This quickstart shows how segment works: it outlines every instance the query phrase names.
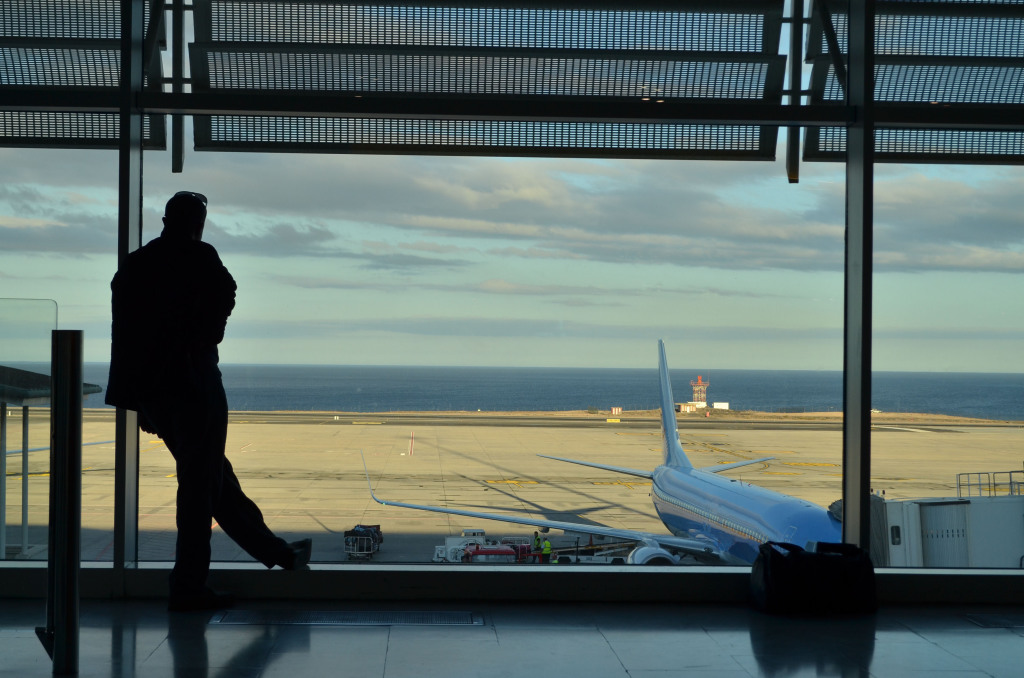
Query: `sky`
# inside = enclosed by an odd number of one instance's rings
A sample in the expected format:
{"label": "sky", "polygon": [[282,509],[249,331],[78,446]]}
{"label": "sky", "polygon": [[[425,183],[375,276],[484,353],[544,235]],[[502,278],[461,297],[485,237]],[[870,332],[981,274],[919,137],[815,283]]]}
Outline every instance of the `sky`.
{"label": "sky", "polygon": [[[843,369],[844,164],[803,163],[798,185],[786,182],[783,129],[775,162],[499,158],[186,152],[184,173],[172,174],[169,151],[148,151],[144,160],[144,242],[159,235],[163,205],[176,190],[199,190],[211,199],[204,238],[215,246],[240,287],[221,352],[223,363],[655,367],[657,338],[665,339],[673,366],[700,369]],[[873,343],[874,369],[900,371],[1024,372],[1020,348],[1024,339],[1024,167],[880,164],[876,166]],[[86,361],[104,362],[109,356],[109,281],[116,267],[117,159],[115,151],[0,148],[0,299],[0,360],[49,360],[48,335],[53,326],[86,331]]]}
{"label": "sky", "polygon": [[[844,166],[832,163],[804,163],[799,184],[787,184],[782,162],[742,162],[208,153],[188,151],[183,174],[171,174],[169,152],[147,152],[144,161],[144,242],[158,235],[163,204],[176,190],[197,190],[210,197],[205,239],[215,246],[240,287],[221,353],[223,363],[655,367],[657,338],[665,339],[673,365],[701,368],[842,370],[844,207]],[[1024,239],[1024,170],[1014,167],[877,165],[875,188],[874,366],[879,371],[1022,372]],[[116,155],[113,151],[0,149],[0,298],[54,300],[59,327],[86,331],[86,361],[105,361],[109,354],[109,281],[116,267]],[[53,302],[0,301],[0,350],[5,360],[48,359],[48,340],[22,339],[27,330],[46,337],[54,321]]]}

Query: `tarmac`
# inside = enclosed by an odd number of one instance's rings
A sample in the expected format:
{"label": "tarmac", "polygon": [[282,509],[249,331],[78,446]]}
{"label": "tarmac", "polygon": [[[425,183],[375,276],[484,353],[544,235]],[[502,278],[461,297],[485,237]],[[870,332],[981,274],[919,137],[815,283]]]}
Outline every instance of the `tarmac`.
{"label": "tarmac", "polygon": [[[520,526],[380,505],[371,499],[369,485],[380,499],[663,532],[650,500],[649,481],[537,457],[545,454],[647,470],[653,469],[662,459],[660,430],[655,412],[595,413],[442,413],[232,412],[226,450],[246,493],[259,504],[270,527],[287,540],[310,536],[314,539],[313,563],[360,561],[403,563],[430,562],[435,546],[466,528],[481,528],[491,536],[532,535],[532,530]],[[680,440],[698,468],[769,456],[771,460],[726,472],[732,477],[827,506],[842,495],[842,432],[838,414],[777,415],[715,412],[711,416],[679,415]],[[872,489],[890,499],[955,496],[958,473],[1022,470],[1024,422],[996,422],[910,414],[885,414],[872,418]],[[114,412],[91,408],[83,418],[82,535],[83,561],[111,561],[114,506]],[[176,479],[172,457],[158,438],[140,433],[139,556],[141,561],[172,561],[174,556]],[[45,559],[49,456],[43,449],[28,455],[28,531],[22,530],[22,454],[7,455],[7,557]],[[369,556],[346,553],[343,533],[358,524],[379,525],[385,537],[380,551]],[[31,410],[29,449],[49,445],[49,410]],[[212,557],[223,562],[252,560],[215,527]],[[20,410],[12,410],[8,425],[8,449],[20,449]],[[554,546],[574,544],[576,539],[553,534]]]}

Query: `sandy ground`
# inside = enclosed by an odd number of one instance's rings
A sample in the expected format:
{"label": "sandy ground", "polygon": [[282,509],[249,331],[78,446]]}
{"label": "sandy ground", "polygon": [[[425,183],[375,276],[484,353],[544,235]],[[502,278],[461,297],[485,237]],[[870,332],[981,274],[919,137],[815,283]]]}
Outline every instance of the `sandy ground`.
{"label": "sandy ground", "polygon": [[[374,562],[427,562],[436,544],[466,528],[484,528],[490,535],[529,534],[531,530],[512,525],[383,506],[371,501],[367,478],[381,499],[609,525],[656,532],[665,531],[650,505],[650,484],[641,479],[537,457],[546,454],[649,470],[661,461],[660,433],[655,412],[597,413],[272,413],[232,412],[227,451],[245,490],[260,505],[270,526],[287,539],[313,535],[316,562],[346,561],[343,533],[357,524],[380,524],[386,540]],[[772,460],[727,472],[731,476],[826,506],[841,496],[842,416],[838,413],[775,414],[713,411],[712,416],[679,415],[680,439],[697,467],[769,456]],[[889,499],[956,495],[957,473],[1021,470],[1024,450],[1024,423],[983,421],[931,415],[881,413],[872,418],[872,485]],[[87,409],[83,428],[83,560],[112,559],[114,465],[113,412]],[[159,439],[142,433],[139,511],[141,560],[172,560],[174,548],[175,478],[173,460]],[[44,450],[29,454],[27,548],[22,549],[22,455],[7,456],[6,503],[8,557],[45,558],[49,454]],[[48,446],[48,410],[40,409],[30,417],[30,448]],[[215,560],[249,560],[218,528],[214,540]],[[20,410],[14,410],[8,422],[8,448],[20,449]]]}

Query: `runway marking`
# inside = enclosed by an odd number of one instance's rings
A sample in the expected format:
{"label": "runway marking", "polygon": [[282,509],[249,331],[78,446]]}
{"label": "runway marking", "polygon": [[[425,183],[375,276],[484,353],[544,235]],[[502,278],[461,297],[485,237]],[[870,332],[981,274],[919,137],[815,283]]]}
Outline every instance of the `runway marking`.
{"label": "runway marking", "polygon": [[373,421],[353,420],[351,425],[382,425],[386,422],[380,421]]}
{"label": "runway marking", "polygon": [[592,484],[597,485],[618,485],[625,486],[629,488],[650,486],[653,484],[649,482],[612,481],[592,481]]}
{"label": "runway marking", "polygon": [[765,475],[774,475],[795,476],[804,475],[799,472],[789,472],[767,471],[761,472]]}
{"label": "runway marking", "polygon": [[485,480],[486,483],[491,484],[506,484],[520,486],[520,487],[524,484],[538,484],[538,481],[518,480]]}
{"label": "runway marking", "polygon": [[899,431],[914,432],[929,433],[933,433],[935,432],[925,429],[895,426],[891,425],[873,425],[872,428],[877,429],[881,429]]}

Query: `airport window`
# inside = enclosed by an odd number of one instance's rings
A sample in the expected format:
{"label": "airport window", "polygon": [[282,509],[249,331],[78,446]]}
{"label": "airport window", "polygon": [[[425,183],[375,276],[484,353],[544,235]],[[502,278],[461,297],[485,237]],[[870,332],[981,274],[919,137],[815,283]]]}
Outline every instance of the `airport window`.
{"label": "airport window", "polygon": [[[1016,532],[999,528],[1016,521],[1024,504],[1013,476],[1021,472],[1019,422],[1024,416],[1019,394],[1024,386],[1017,350],[1019,299],[1001,293],[1018,274],[1010,271],[1021,247],[1019,233],[1007,228],[1001,208],[1024,179],[1019,168],[894,167],[886,172],[887,183],[876,192],[875,344],[872,429],[872,520],[879,534],[890,532],[889,548],[875,559],[893,567],[1020,568],[1024,545]],[[908,204],[904,199],[909,193],[921,197]],[[970,186],[954,189],[970,176]],[[902,186],[899,195],[889,189]],[[909,245],[927,241],[927,247]]]}
{"label": "airport window", "polygon": [[[871,368],[869,431],[871,526],[877,564],[895,567],[1014,567],[1024,546],[992,529],[1020,511],[1019,426],[1021,300],[1013,296],[1022,244],[1014,226],[1024,135],[1006,123],[1005,107],[1019,104],[1020,48],[1000,22],[1020,23],[1016,7],[970,21],[974,8],[939,1],[908,4],[880,20],[875,92],[858,102],[840,71],[865,64],[845,10],[808,3],[799,40],[788,41],[790,2],[753,0],[740,13],[697,2],[607,7],[491,9],[257,2],[239,17],[234,2],[196,0],[187,8],[142,16],[151,39],[136,99],[146,108],[140,140],[146,165],[118,172],[116,75],[119,2],[94,0],[61,7],[24,0],[28,20],[0,35],[0,49],[17,68],[0,71],[0,171],[0,277],[12,296],[55,298],[62,326],[86,329],[87,382],[103,384],[109,348],[109,282],[126,239],[119,177],[141,192],[142,244],[158,234],[164,202],[179,189],[209,196],[206,233],[240,287],[219,356],[230,409],[227,454],[272,528],[289,538],[314,536],[314,564],[524,561],[534,560],[533,529],[568,522],[583,526],[554,540],[552,561],[748,564],[760,540],[807,541],[804,528],[837,539],[844,480],[843,386]],[[875,121],[869,350],[844,367],[852,323],[843,311],[850,262],[844,253],[852,155],[865,149],[854,132]],[[130,506],[133,486],[114,497],[114,412],[96,394],[86,401],[83,559],[114,560],[118,499]],[[174,556],[175,468],[160,439],[139,435],[138,558],[164,563]],[[717,473],[712,493],[695,496],[655,475],[666,457]],[[664,340],[682,453],[662,441],[659,338]],[[8,463],[4,499],[8,559],[21,506]],[[238,563],[250,558],[215,527],[214,559]],[[351,25],[358,14],[360,55],[335,47],[353,38],[324,28]],[[636,531],[664,535],[672,522],[683,532],[637,549]],[[402,32],[397,52],[388,31],[409,20],[421,30]],[[270,36],[258,13],[286,16]],[[19,354],[2,331],[1,365]],[[43,532],[44,512],[32,503],[30,529]],[[13,558],[43,559],[43,551],[22,548]],[[509,525],[485,518],[490,513],[522,519]],[[155,39],[181,27],[181,40]]]}
{"label": "airport window", "polygon": [[[668,534],[652,503],[652,480],[539,457],[547,455],[650,472],[663,462],[659,410],[658,340],[663,338],[677,402],[691,402],[698,378],[709,406],[678,415],[682,446],[699,469],[770,456],[775,458],[721,474],[739,486],[759,485],[817,502],[823,511],[840,495],[836,414],[840,408],[841,317],[832,300],[841,293],[842,213],[829,188],[842,179],[839,168],[826,165],[793,188],[783,204],[770,202],[778,167],[648,161],[526,160],[273,155],[245,155],[244,171],[230,155],[189,154],[188,166],[209,182],[174,185],[201,191],[210,199],[204,239],[215,245],[239,287],[220,354],[231,414],[227,448],[236,472],[272,528],[291,538],[314,536],[314,563],[463,562],[466,529],[483,528],[483,543],[514,537],[530,540],[535,527],[374,504],[369,489],[381,500],[582,525],[579,533],[550,532],[555,552],[597,563],[626,558],[635,543],[584,531],[593,523],[627,531]],[[141,434],[140,558],[163,561],[172,554],[175,480],[172,459],[154,436]],[[835,223],[810,266],[793,261],[790,271],[756,269],[768,256],[790,256],[778,230],[800,229],[801,204]],[[787,437],[816,434],[772,431],[783,420],[801,421],[801,410],[830,410],[826,446],[807,459]],[[665,500],[698,517],[703,531],[720,530],[734,538],[765,539],[751,525],[669,493]],[[157,234],[164,193],[147,189],[143,243]],[[249,558],[218,529],[214,530],[214,558],[243,561]],[[833,391],[810,395],[798,386],[779,386],[779,380],[816,385],[825,371]],[[353,531],[377,525],[384,543],[356,542]],[[685,564],[710,562],[692,555],[692,544],[674,554]],[[771,222],[750,236],[748,226],[760,212]],[[697,260],[689,250],[706,238],[715,243]],[[149,185],[164,184],[156,159]]]}
{"label": "airport window", "polygon": [[[741,328],[706,327],[698,318],[746,313],[747,304],[727,301],[702,312],[690,296],[712,293],[691,280],[637,303],[639,285],[663,286],[691,274],[677,262],[648,262],[634,273],[606,249],[586,252],[596,260],[579,262],[580,251],[556,240],[489,233],[483,246],[461,224],[495,214],[488,202],[520,179],[523,194],[540,183],[584,214],[590,201],[629,203],[629,196],[595,196],[587,183],[627,176],[636,184],[659,163],[579,161],[572,170],[562,161],[406,160],[410,189],[372,180],[397,173],[397,159],[266,155],[250,161],[237,180],[193,186],[211,195],[208,236],[239,283],[238,301],[221,354],[232,413],[228,449],[239,475],[274,527],[289,536],[314,534],[318,562],[433,562],[436,548],[484,523],[487,540],[532,535],[532,528],[374,505],[361,467],[364,457],[375,494],[386,500],[563,520],[584,519],[652,533],[665,529],[650,503],[651,482],[539,458],[535,452],[650,470],[660,463],[657,422],[648,414],[657,404],[653,338],[666,338],[677,395],[706,370],[710,400],[731,400],[730,410],[710,408],[711,421],[728,422],[752,409],[802,422],[791,431],[710,429],[700,414],[679,416],[682,444],[698,467],[763,456],[772,460],[724,475],[827,506],[840,497],[838,364],[817,357],[838,356],[838,319],[827,301],[839,293],[839,282],[809,271],[795,287],[776,274],[720,273],[736,282],[731,294],[780,299],[755,344],[743,345]],[[1014,275],[999,268],[1014,246],[993,241],[975,270],[929,271],[927,260],[889,268],[881,262],[911,259],[912,247],[898,243],[918,217],[887,203],[887,195],[947,186],[958,169],[895,175],[879,200],[873,490],[890,535],[888,550],[873,557],[886,566],[941,566],[942,551],[927,550],[924,534],[961,536],[976,543],[1020,495],[1019,484],[995,476],[1016,466],[1016,393],[1018,374],[998,368],[1012,365],[1012,313],[985,307],[986,290],[1005,288]],[[84,560],[110,561],[113,415],[95,394],[85,400]],[[167,561],[174,553],[174,463],[157,437],[141,435],[139,553],[142,560]],[[107,290],[113,259],[98,253],[75,265],[82,292],[70,298],[54,280],[47,292],[61,298],[63,323],[80,322],[88,334],[86,381],[105,385]],[[330,176],[341,186],[332,204],[299,203],[276,177],[283,167],[309,185],[317,175]],[[833,327],[795,340],[799,303],[781,310],[801,290],[816,290],[817,318]],[[747,373],[723,366],[719,354],[747,355],[750,362],[770,344],[785,371]],[[7,546],[20,548],[19,515],[17,456],[8,455]],[[525,281],[558,279],[526,252],[541,247],[566,256],[567,279],[544,286]],[[360,525],[381,525],[386,541],[376,549],[349,548],[340,536]],[[968,566],[1003,567],[1019,555],[1004,537],[990,553],[968,552]],[[998,192],[1019,182],[1018,173],[1003,169],[982,183],[993,207],[1005,202]],[[144,242],[157,234],[164,195],[152,189],[146,196]],[[400,203],[430,205],[436,225],[402,224]],[[429,196],[476,181],[479,196],[449,205]],[[697,308],[676,320],[677,332],[700,328],[697,343],[661,324],[662,308]],[[210,175],[233,156],[197,154],[188,161]],[[214,558],[231,561],[247,557],[217,531]],[[388,209],[376,213],[361,201],[384,185],[391,195]],[[32,446],[46,439],[47,412],[33,412]],[[498,333],[500,317],[521,314],[511,339]],[[30,499],[45,502],[45,484],[30,470]],[[9,407],[8,450],[16,447],[18,409]],[[43,528],[43,505],[30,504],[31,535]],[[522,221],[540,221],[548,198],[541,192],[542,206],[520,212]],[[573,535],[556,540],[569,553],[592,538]],[[116,218],[110,211],[86,217],[100,231]],[[958,473],[993,474],[990,482],[958,483]],[[623,389],[599,401],[595,378]],[[429,311],[442,308],[447,331],[429,326]],[[747,526],[727,520],[725,530],[763,540]],[[561,310],[597,297],[576,320]],[[951,324],[948,332],[913,330],[911,324]],[[971,503],[942,509],[937,504],[962,493]],[[26,559],[46,558],[31,536]],[[549,405],[552,392],[578,398]],[[811,423],[811,411],[824,412],[825,425]],[[31,266],[41,272],[56,250]],[[559,219],[582,218],[559,206]],[[654,180],[648,179],[647,206],[652,205]],[[459,270],[475,269],[479,277],[463,279]],[[755,386],[764,396],[748,408]],[[629,329],[609,329],[627,316]],[[692,366],[698,355],[714,364]],[[281,364],[299,357],[313,364]],[[282,224],[292,238],[278,239]]]}

